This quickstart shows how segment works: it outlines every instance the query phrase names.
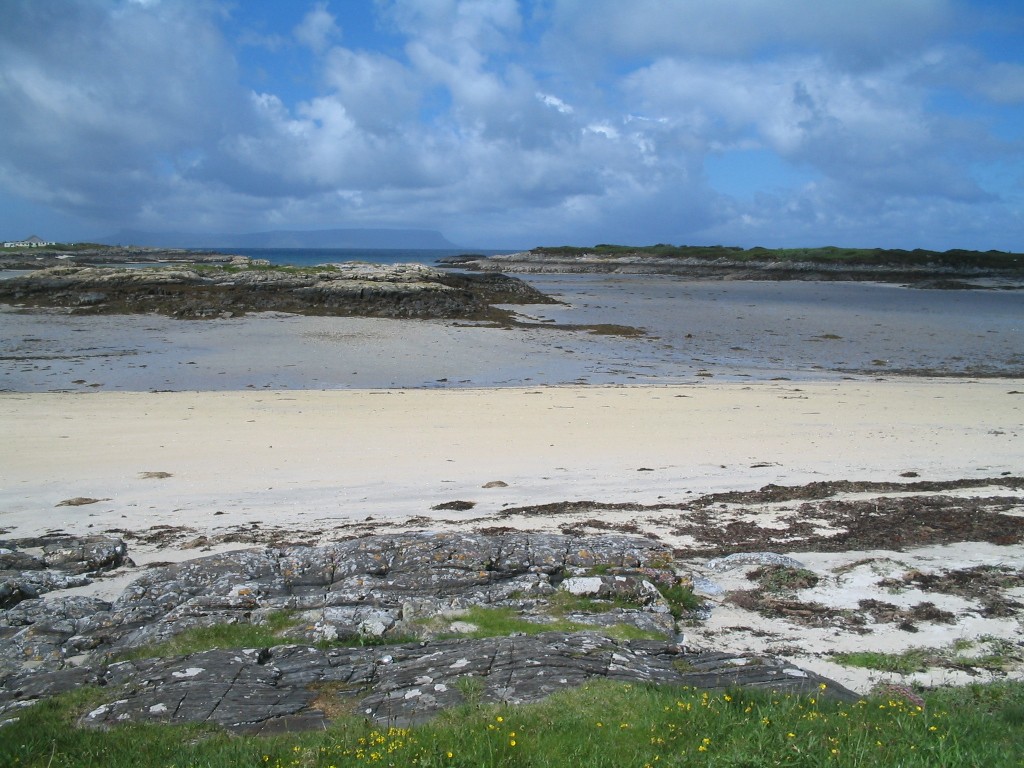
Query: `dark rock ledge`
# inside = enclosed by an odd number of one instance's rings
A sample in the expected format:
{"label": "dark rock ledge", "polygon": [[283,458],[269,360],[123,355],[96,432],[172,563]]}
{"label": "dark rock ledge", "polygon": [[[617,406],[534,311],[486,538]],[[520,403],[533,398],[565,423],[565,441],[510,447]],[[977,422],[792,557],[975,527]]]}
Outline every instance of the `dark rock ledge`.
{"label": "dark rock ledge", "polygon": [[[207,722],[253,731],[322,727],[328,712],[347,711],[381,722],[413,723],[467,701],[525,703],[596,678],[685,685],[713,689],[747,685],[792,692],[816,691],[825,682],[825,694],[852,700],[857,696],[839,685],[776,659],[689,649],[658,586],[672,587],[689,580],[674,568],[670,549],[642,537],[608,536],[585,539],[571,536],[512,533],[495,536],[464,534],[406,534],[367,537],[325,546],[237,551],[147,570],[112,603],[86,597],[10,597],[0,616],[0,717],[15,717],[18,707],[84,684],[109,688],[109,701],[83,717],[82,725],[97,727],[129,721]],[[279,645],[244,650],[212,649],[187,656],[120,659],[194,628],[225,624],[261,624],[283,611],[294,619]],[[456,635],[473,631],[466,614],[473,606],[502,607],[534,622],[553,622],[552,605],[568,595],[590,599],[573,602],[558,618],[572,622],[572,629],[477,639]],[[102,568],[124,563],[124,542],[93,539],[76,549],[73,540],[61,543],[65,552],[118,551],[120,560],[66,559],[77,569],[87,562]],[[22,568],[40,541],[3,542],[9,564]],[[649,640],[616,640],[613,626],[643,630]],[[6,584],[19,581],[17,570],[0,574]],[[331,646],[338,638],[356,641],[352,647]],[[601,612],[585,607],[605,603]]]}
{"label": "dark rock ledge", "polygon": [[352,262],[309,268],[275,267],[243,260],[226,266],[182,265],[153,268],[118,268],[67,266],[44,269],[0,282],[0,302],[18,306],[68,308],[80,314],[120,314],[155,313],[188,318],[231,317],[259,311],[274,311],[314,315],[390,317],[397,318],[449,318],[506,321],[512,314],[493,305],[550,303],[554,301],[519,279],[499,274],[465,274],[446,272],[419,264],[388,265]]}
{"label": "dark rock ledge", "polygon": [[473,271],[530,274],[673,275],[685,280],[820,281],[865,281],[903,284],[918,288],[947,289],[972,289],[987,288],[1020,289],[1024,286],[1024,273],[1018,261],[999,266],[956,265],[945,263],[855,263],[838,261],[774,259],[767,255],[760,259],[744,258],[655,255],[643,251],[613,253],[580,251],[569,253],[541,249],[491,256],[466,255],[446,257],[439,260],[441,266]]}

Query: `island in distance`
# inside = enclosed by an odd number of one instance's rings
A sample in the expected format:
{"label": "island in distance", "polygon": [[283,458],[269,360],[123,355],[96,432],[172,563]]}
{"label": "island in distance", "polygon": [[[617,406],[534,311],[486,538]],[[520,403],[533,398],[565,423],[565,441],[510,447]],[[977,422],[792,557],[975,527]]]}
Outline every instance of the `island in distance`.
{"label": "island in distance", "polygon": [[237,234],[210,234],[175,232],[149,232],[124,229],[105,238],[103,242],[166,248],[214,249],[246,248],[367,249],[400,249],[445,250],[456,249],[461,246],[449,241],[440,231],[425,229],[347,228],[320,230],[277,230]]}
{"label": "island in distance", "polygon": [[635,246],[601,244],[591,247],[538,247],[528,251],[492,256],[469,255],[445,257],[439,260],[441,264],[472,271],[526,273],[575,273],[662,274],[697,280],[847,280],[902,283],[921,288],[1024,288],[1024,254],[989,251],[950,250],[946,251],[827,247],[807,248],[779,248],[669,245]]}

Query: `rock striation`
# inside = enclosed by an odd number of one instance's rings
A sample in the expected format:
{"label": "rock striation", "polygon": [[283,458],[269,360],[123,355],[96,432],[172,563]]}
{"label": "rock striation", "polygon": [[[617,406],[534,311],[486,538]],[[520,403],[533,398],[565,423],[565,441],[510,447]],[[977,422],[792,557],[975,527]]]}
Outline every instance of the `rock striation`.
{"label": "rock striation", "polygon": [[[728,655],[688,648],[675,618],[681,614],[665,596],[690,578],[675,569],[670,549],[643,537],[611,536],[588,538],[548,534],[509,533],[497,535],[416,533],[374,536],[322,546],[250,549],[145,570],[113,603],[80,596],[21,596],[0,613],[0,713],[81,685],[105,686],[110,692],[109,702],[83,717],[84,726],[102,726],[128,721],[207,722],[251,730],[319,727],[338,706],[380,722],[412,723],[469,700],[523,703],[597,677],[720,688],[736,685],[764,686],[773,690],[810,691],[825,682],[830,695],[856,698],[841,686],[772,658]],[[159,644],[196,628],[230,624],[267,626],[284,616],[279,642],[256,648],[213,648],[184,656],[160,655]],[[69,557],[52,557],[54,573],[81,569],[93,552],[118,550],[125,564],[123,542],[112,540],[62,544]],[[483,638],[472,623],[475,609],[500,609],[536,628]],[[40,541],[4,542],[7,564],[34,572]],[[634,639],[621,639],[623,626]]]}
{"label": "rock striation", "polygon": [[241,260],[225,266],[187,264],[152,268],[124,268],[65,266],[48,268],[0,282],[0,301],[23,306],[70,308],[77,313],[94,314],[157,313],[190,318],[230,317],[260,310],[319,315],[345,315],[405,318],[450,318],[504,320],[510,314],[494,304],[550,303],[554,301],[519,279],[499,274],[468,274],[447,272],[419,264],[388,265],[352,262],[308,268],[273,266]]}
{"label": "rock striation", "polygon": [[[0,542],[0,609],[10,608],[25,600],[30,600],[50,591],[87,585],[90,581],[89,575],[113,569],[130,562],[126,556],[127,546],[119,539],[103,536],[81,537],[54,536],[43,539],[21,539],[16,546],[6,542]],[[38,549],[38,555],[29,553],[24,549]]]}

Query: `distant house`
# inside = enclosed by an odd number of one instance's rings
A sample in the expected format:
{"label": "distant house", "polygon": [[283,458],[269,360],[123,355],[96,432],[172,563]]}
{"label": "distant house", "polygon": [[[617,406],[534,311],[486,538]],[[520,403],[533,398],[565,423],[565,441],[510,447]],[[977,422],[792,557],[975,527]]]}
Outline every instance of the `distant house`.
{"label": "distant house", "polygon": [[57,244],[52,241],[45,241],[35,235],[33,235],[21,241],[4,242],[2,247],[9,248],[25,248],[52,246]]}

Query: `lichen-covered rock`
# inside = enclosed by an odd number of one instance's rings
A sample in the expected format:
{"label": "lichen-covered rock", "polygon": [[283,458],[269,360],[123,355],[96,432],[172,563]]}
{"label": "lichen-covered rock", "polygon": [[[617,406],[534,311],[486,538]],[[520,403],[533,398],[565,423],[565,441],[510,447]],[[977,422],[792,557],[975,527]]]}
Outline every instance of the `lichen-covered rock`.
{"label": "lichen-covered rock", "polygon": [[43,549],[43,560],[48,568],[58,569],[77,574],[81,574],[116,568],[123,563],[127,553],[127,547],[122,540],[105,536],[85,537],[61,539],[45,545]]}
{"label": "lichen-covered rock", "polygon": [[521,280],[498,274],[474,275],[444,272],[421,264],[379,264],[357,263],[327,264],[312,268],[276,267],[246,263],[228,268],[187,265],[139,269],[57,266],[0,282],[0,301],[39,306],[71,307],[82,313],[160,313],[183,317],[213,318],[255,311],[277,311],[310,314],[426,318],[507,318],[508,312],[494,308],[496,304],[551,303],[551,299]]}
{"label": "lichen-covered rock", "polygon": [[[132,722],[205,722],[254,731],[282,718],[290,718],[291,726],[323,727],[323,714],[312,709],[316,687],[346,704],[346,708],[377,722],[408,724],[423,721],[446,709],[469,701],[517,704],[533,702],[596,678],[697,686],[713,690],[744,685],[784,692],[811,692],[844,700],[856,700],[856,695],[838,685],[774,659],[711,653],[686,653],[673,643],[642,641],[618,642],[594,633],[550,633],[528,637],[509,637],[410,644],[383,648],[355,648],[327,650],[301,646],[281,646],[265,650],[210,651],[173,659],[151,659],[113,664],[99,673],[98,681],[112,689],[112,701],[84,715],[82,725],[97,727]],[[818,687],[826,681],[825,693]]]}
{"label": "lichen-covered rock", "polygon": [[87,574],[113,569],[126,563],[127,545],[120,539],[106,536],[76,537],[61,536],[17,541],[19,546],[42,548],[42,559],[19,549],[13,542],[5,542],[0,551],[0,609],[10,608],[25,600],[29,600],[51,591],[82,586],[90,583]]}
{"label": "lichen-covered rock", "polygon": [[714,570],[725,571],[745,565],[779,565],[792,568],[805,568],[802,563],[791,557],[771,552],[743,552],[709,560],[705,567]]}
{"label": "lichen-covered rock", "polygon": [[[308,642],[432,634],[430,618],[440,614],[455,614],[477,605],[507,605],[549,597],[564,578],[596,566],[611,573],[599,577],[605,585],[600,596],[633,600],[638,610],[618,613],[616,623],[633,624],[649,632],[654,624],[671,637],[673,628],[647,614],[666,612],[649,580],[676,578],[664,564],[671,562],[671,552],[661,544],[639,537],[611,536],[588,540],[562,535],[512,533],[496,536],[417,533],[370,537],[316,547],[265,548],[214,555],[145,571],[111,606],[97,608],[88,623],[56,632],[43,616],[24,611],[11,614],[6,621],[40,626],[16,639],[0,637],[0,654],[9,647],[16,659],[29,658],[34,665],[57,670],[65,658],[86,652],[111,653],[158,643],[188,630],[222,624],[261,622],[270,611],[302,611],[303,621],[289,631],[289,637]],[[48,562],[75,570],[111,566],[122,561],[126,549],[120,540],[100,538],[41,542]],[[18,594],[12,584],[8,601],[34,598],[41,592],[23,579]],[[28,574],[64,573],[46,570]]]}
{"label": "lichen-covered rock", "polygon": [[[319,547],[266,548],[221,554],[153,569],[141,575],[113,604],[91,598],[27,599],[0,613],[0,712],[81,684],[103,685],[111,691],[111,701],[84,716],[83,725],[102,726],[125,722],[207,722],[262,732],[325,726],[325,717],[316,707],[314,694],[343,697],[348,708],[380,722],[415,723],[472,696],[484,702],[530,702],[596,677],[719,687],[758,684],[780,690],[810,690],[820,679],[771,660],[693,653],[677,642],[676,626],[655,584],[678,584],[669,549],[645,538],[617,536],[583,539],[571,536],[518,533],[490,536],[450,533],[376,536]],[[457,640],[429,640],[438,627],[451,631],[474,606],[511,607],[531,622],[551,621],[547,603],[558,588],[610,602],[607,611],[576,610],[562,617],[593,631]],[[154,645],[190,629],[222,624],[266,623],[283,610],[290,626],[282,635],[301,644],[242,650],[212,650],[187,656],[111,662],[120,651]],[[74,568],[98,562],[99,541],[49,548],[50,561]],[[604,629],[627,623],[662,640],[621,642],[608,638]],[[382,646],[377,643],[411,635],[423,637],[419,642]],[[309,644],[353,640],[358,646],[324,649]],[[833,684],[834,695],[853,695]]]}

